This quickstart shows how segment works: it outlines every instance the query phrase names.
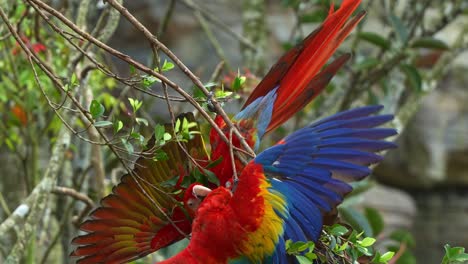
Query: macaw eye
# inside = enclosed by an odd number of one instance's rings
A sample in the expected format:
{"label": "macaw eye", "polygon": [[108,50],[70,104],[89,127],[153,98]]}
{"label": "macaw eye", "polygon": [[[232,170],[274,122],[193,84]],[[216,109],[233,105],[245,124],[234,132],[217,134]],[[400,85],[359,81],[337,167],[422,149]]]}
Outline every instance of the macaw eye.
{"label": "macaw eye", "polygon": [[231,182],[229,181],[228,180],[225,184],[226,189],[227,188],[230,188],[231,186]]}

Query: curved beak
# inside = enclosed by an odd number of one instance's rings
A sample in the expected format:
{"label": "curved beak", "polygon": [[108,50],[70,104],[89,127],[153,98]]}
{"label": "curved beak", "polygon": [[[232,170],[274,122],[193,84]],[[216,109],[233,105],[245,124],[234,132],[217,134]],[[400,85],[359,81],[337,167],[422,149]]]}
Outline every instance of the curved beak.
{"label": "curved beak", "polygon": [[195,185],[193,188],[192,192],[193,194],[196,198],[201,199],[205,197],[212,191],[211,189],[201,185]]}

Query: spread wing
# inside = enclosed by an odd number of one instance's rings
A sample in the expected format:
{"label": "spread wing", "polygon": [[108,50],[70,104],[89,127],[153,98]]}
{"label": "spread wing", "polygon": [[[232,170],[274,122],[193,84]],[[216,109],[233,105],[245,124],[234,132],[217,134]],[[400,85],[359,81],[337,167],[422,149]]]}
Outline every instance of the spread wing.
{"label": "spread wing", "polygon": [[394,116],[388,115],[373,115],[383,107],[379,106],[368,106],[345,111],[323,119],[293,133],[282,140],[276,145],[264,151],[255,158],[254,162],[263,166],[264,173],[269,176],[271,185],[270,192],[278,192],[284,197],[287,207],[286,213],[281,214],[284,224],[284,235],[279,240],[273,260],[277,262],[286,261],[284,242],[289,239],[296,241],[315,241],[319,238],[323,224],[322,217],[343,201],[344,196],[352,190],[351,186],[346,182],[360,180],[372,173],[368,166],[383,160],[376,152],[396,147],[394,143],[386,141],[383,139],[396,134],[395,129],[377,127],[391,120]]}
{"label": "spread wing", "polygon": [[[100,206],[90,214],[90,218],[81,225],[80,229],[89,233],[74,238],[72,242],[79,246],[72,252],[71,256],[78,257],[77,263],[122,263],[137,259],[180,240],[190,233],[192,221],[180,205],[179,198],[174,193],[181,187],[162,185],[166,181],[189,174],[194,165],[190,160],[189,155],[202,163],[207,160],[207,156],[202,137],[196,133],[188,142],[180,142],[171,141],[162,146],[162,150],[166,153],[167,159],[154,160],[152,155],[143,155],[137,160],[131,173],[123,176],[118,185],[113,188],[112,193],[101,200]],[[190,122],[194,122],[193,114],[189,113],[178,117],[181,121],[185,118]],[[146,153],[154,151],[154,136],[150,141]],[[171,133],[172,127],[166,124],[166,131]],[[195,126],[192,130],[199,129]]]}

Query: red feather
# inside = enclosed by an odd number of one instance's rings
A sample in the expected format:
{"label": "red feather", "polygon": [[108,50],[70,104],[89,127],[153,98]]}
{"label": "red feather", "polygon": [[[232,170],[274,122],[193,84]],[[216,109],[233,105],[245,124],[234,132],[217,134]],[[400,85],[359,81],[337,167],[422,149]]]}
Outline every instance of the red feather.
{"label": "red feather", "polygon": [[278,86],[277,96],[273,110],[272,120],[267,129],[267,132],[272,130],[284,122],[307,104],[324,89],[332,77],[336,72],[346,61],[349,55],[342,56],[335,61],[323,71],[319,73],[320,70],[352,30],[363,17],[365,13],[361,13],[346,23],[348,19],[361,2],[360,0],[344,0],[340,8],[335,13],[332,7],[327,18],[321,26],[313,32],[300,44],[289,51],[276,63],[265,77],[254,90],[245,103],[244,108],[258,98],[265,95],[274,88]]}

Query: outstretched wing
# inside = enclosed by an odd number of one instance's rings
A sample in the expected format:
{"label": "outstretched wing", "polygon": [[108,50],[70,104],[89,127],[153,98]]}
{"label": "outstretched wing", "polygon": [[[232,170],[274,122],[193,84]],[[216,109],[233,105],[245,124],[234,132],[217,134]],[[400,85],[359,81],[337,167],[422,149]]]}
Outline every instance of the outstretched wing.
{"label": "outstretched wing", "polygon": [[345,182],[360,180],[369,175],[371,171],[369,165],[381,161],[382,157],[374,152],[394,148],[396,144],[382,140],[397,133],[392,128],[375,128],[393,119],[392,115],[372,115],[380,110],[382,106],[368,106],[339,113],[314,123],[286,137],[276,145],[264,151],[255,158],[254,162],[263,166],[264,173],[270,178],[271,187],[270,191],[282,193],[287,205],[287,214],[280,214],[284,222],[284,236],[279,240],[274,257],[276,262],[280,262],[286,255],[284,251],[284,241],[290,239],[294,241],[316,241],[319,237],[322,227],[322,217],[342,202],[344,196],[352,190],[351,186]]}
{"label": "outstretched wing", "polygon": [[[111,194],[102,199],[100,206],[91,213],[90,218],[81,225],[80,229],[89,233],[74,238],[72,242],[79,246],[72,252],[71,256],[80,257],[76,263],[123,263],[140,258],[163,247],[167,246],[183,238],[191,232],[191,221],[180,205],[178,197],[173,194],[179,186],[169,187],[161,184],[175,177],[182,177],[190,172],[193,166],[188,155],[202,162],[207,159],[207,155],[202,138],[198,133],[188,142],[168,142],[161,148],[167,155],[167,159],[153,160],[150,154],[138,158],[131,174],[124,175],[118,185],[114,187]],[[190,122],[194,122],[194,118],[191,112],[178,117],[181,121],[185,118]],[[154,138],[151,138],[147,152],[154,151]],[[166,131],[172,131],[172,127],[166,124]]]}

